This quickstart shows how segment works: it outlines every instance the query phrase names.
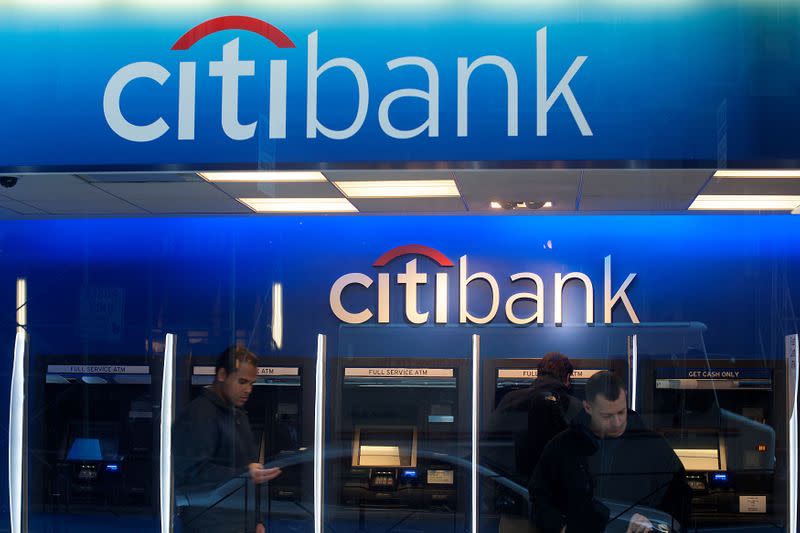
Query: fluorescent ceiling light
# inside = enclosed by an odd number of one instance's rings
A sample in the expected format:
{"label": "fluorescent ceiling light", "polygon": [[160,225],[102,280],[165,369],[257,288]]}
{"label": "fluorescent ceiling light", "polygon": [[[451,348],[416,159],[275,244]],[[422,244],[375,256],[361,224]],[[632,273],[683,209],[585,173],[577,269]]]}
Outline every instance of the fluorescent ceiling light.
{"label": "fluorescent ceiling light", "polygon": [[800,170],[717,170],[714,175],[715,178],[800,178]]}
{"label": "fluorescent ceiling light", "polygon": [[551,208],[553,205],[551,201],[546,201],[543,205],[544,208]]}
{"label": "fluorescent ceiling light", "polygon": [[494,209],[501,209],[502,207],[502,206],[499,202],[493,201],[491,202],[490,203],[490,207]]}
{"label": "fluorescent ceiling light", "polygon": [[325,177],[321,172],[313,171],[246,171],[242,172],[202,172],[198,173],[202,178],[212,182],[323,182],[327,181]]}
{"label": "fluorescent ceiling light", "polygon": [[800,206],[800,196],[770,195],[699,195],[689,207],[690,210],[768,210],[791,211]]}
{"label": "fluorescent ceiling light", "polygon": [[345,198],[239,198],[240,201],[245,204],[256,212],[267,213],[312,212],[357,212],[358,210]]}
{"label": "fluorescent ceiling light", "polygon": [[460,194],[454,180],[394,180],[392,181],[338,181],[334,183],[349,197],[360,198],[398,198],[421,197],[458,197]]}

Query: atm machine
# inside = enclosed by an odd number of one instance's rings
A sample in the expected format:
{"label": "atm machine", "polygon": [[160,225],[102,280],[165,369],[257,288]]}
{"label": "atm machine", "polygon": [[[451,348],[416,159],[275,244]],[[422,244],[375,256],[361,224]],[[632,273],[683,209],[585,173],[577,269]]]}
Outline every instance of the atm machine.
{"label": "atm machine", "polygon": [[642,410],[654,428],[668,440],[686,469],[689,484],[693,491],[692,510],[693,525],[758,523],[771,524],[782,522],[783,509],[775,505],[783,492],[776,479],[776,457],[779,453],[775,427],[787,419],[783,403],[778,400],[785,397],[785,387],[777,377],[782,371],[777,361],[768,362],[752,359],[711,359],[694,355],[680,360],[649,359],[639,362],[643,370]]}
{"label": "atm machine", "polygon": [[652,428],[663,435],[672,446],[687,471],[687,480],[693,492],[690,527],[728,527],[735,529],[744,525],[770,527],[785,523],[788,503],[786,472],[790,470],[787,446],[789,426],[787,373],[791,365],[785,357],[739,356],[707,353],[704,339],[705,325],[691,322],[683,330],[643,331],[637,336],[639,411]]}
{"label": "atm machine", "polygon": [[[483,390],[483,420],[481,460],[485,465],[514,482],[523,488],[527,488],[530,466],[526,465],[526,449],[521,443],[526,441],[528,429],[528,411],[497,408],[508,394],[524,394],[524,390],[532,385],[537,376],[538,357],[526,358],[498,358],[485,360],[483,367],[483,381],[486,385]],[[569,358],[574,367],[571,393],[582,401],[585,397],[584,389],[588,378],[601,371],[613,371],[626,379],[626,361],[623,353],[618,359]],[[493,502],[498,511],[525,515],[526,503],[521,495],[499,488]]]}
{"label": "atm machine", "polygon": [[[481,330],[481,415],[480,456],[481,464],[495,472],[498,477],[485,479],[482,488],[483,519],[486,524],[499,523],[503,530],[527,530],[529,516],[528,483],[533,466],[528,453],[528,411],[524,396],[537,377],[537,367],[544,353],[555,351],[568,355],[573,365],[572,394],[580,399],[584,397],[585,384],[590,377],[599,371],[612,370],[625,380],[627,365],[627,340],[633,325],[615,325],[611,327],[603,325],[564,324],[559,326],[547,325],[525,328],[502,326]],[[520,403],[507,408],[509,395]],[[497,409],[505,398],[507,404]]]}
{"label": "atm machine", "polygon": [[[359,531],[369,531],[414,516],[419,531],[455,530],[458,513],[464,513],[469,486],[467,478],[470,442],[468,360],[444,358],[344,357],[338,361],[339,370],[336,380],[334,411],[334,449],[343,451],[328,479],[332,499],[357,521]],[[337,528],[348,522],[346,516],[340,515]]]}
{"label": "atm machine", "polygon": [[[259,366],[257,379],[247,403],[244,407],[248,414],[249,421],[259,450],[259,461],[263,463],[282,458],[308,447],[313,429],[309,424],[313,422],[313,385],[305,382],[313,377],[306,374],[305,369],[310,367],[298,358],[269,358],[269,366]],[[285,468],[282,475],[269,483],[269,500],[283,500],[297,502],[304,498],[303,487],[311,488],[310,474],[305,464]],[[191,399],[197,397],[205,387],[212,384],[215,376],[215,359],[196,358],[191,367]]]}
{"label": "atm machine", "polygon": [[47,363],[33,375],[41,376],[43,382],[35,385],[43,390],[31,397],[39,403],[32,406],[31,427],[38,428],[31,438],[31,504],[44,510],[64,512],[107,512],[114,509],[128,513],[153,513],[157,491],[156,431],[154,424],[158,408],[154,401],[151,367],[143,362],[143,358],[123,360],[119,358],[97,357],[90,362],[85,358],[62,359],[42,358]]}

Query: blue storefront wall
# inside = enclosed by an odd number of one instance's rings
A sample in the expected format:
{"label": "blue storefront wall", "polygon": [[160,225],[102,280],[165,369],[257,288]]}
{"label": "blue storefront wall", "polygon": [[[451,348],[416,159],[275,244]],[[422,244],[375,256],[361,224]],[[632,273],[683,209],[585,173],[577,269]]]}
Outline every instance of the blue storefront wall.
{"label": "blue storefront wall", "polygon": [[[263,357],[314,356],[317,333],[329,335],[330,357],[337,357],[337,338],[342,325],[329,308],[329,291],[336,278],[357,271],[376,280],[370,289],[348,286],[341,299],[348,310],[377,309],[377,273],[392,272],[390,325],[378,325],[376,316],[366,323],[376,328],[404,324],[404,289],[393,275],[405,270],[407,262],[416,258],[419,271],[428,273],[429,284],[418,287],[419,312],[431,311],[430,320],[418,328],[449,328],[467,335],[483,328],[510,327],[503,310],[505,300],[513,293],[532,289],[508,278],[518,272],[537,272],[544,280],[545,328],[553,327],[553,282],[555,273],[583,272],[594,284],[595,330],[612,326],[602,325],[604,258],[611,255],[611,281],[614,292],[631,272],[637,276],[626,292],[641,323],[697,321],[706,324],[705,346],[714,357],[770,359],[783,357],[783,335],[798,331],[792,302],[800,294],[798,218],[790,216],[590,216],[575,217],[393,216],[307,216],[258,218],[226,217],[158,219],[113,219],[5,222],[0,230],[3,324],[2,342],[9,356],[0,370],[3,390],[8,390],[14,330],[14,279],[24,276],[28,282],[28,313],[32,369],[51,356],[73,356],[78,360],[110,361],[123,356],[158,364],[164,332],[176,332],[183,340],[199,331],[203,340],[190,346],[194,356],[212,356],[235,340],[248,344]],[[466,254],[469,274],[484,271],[496,278],[500,291],[500,308],[496,319],[486,326],[458,323],[458,260]],[[424,256],[401,256],[384,267],[371,266],[382,254],[407,243],[430,246],[457,264],[444,268]],[[433,324],[434,273],[450,271],[448,324]],[[572,283],[564,291],[564,325],[582,328],[584,303],[581,283]],[[272,342],[272,286],[278,282],[283,288],[283,345],[279,348]],[[487,284],[474,281],[468,288],[469,312],[481,316],[490,308]],[[631,322],[621,303],[614,309],[615,326]],[[518,303],[517,314],[530,314],[534,308]],[[0,494],[4,513],[8,499]],[[31,375],[30,380],[44,380],[43,375]],[[392,351],[376,345],[376,353]],[[8,408],[4,395],[0,409]]]}
{"label": "blue storefront wall", "polygon": [[[369,216],[363,217],[309,216],[268,218],[193,218],[132,220],[128,219],[6,222],[1,233],[4,260],[1,268],[11,296],[15,277],[27,277],[31,334],[38,353],[72,353],[144,354],[151,331],[209,330],[210,339],[219,332],[212,349],[223,349],[233,328],[263,336],[270,326],[273,283],[283,285],[284,353],[313,353],[316,332],[334,335],[341,323],[329,308],[329,292],[335,280],[346,273],[364,273],[376,282],[369,288],[352,285],[342,295],[343,306],[354,313],[368,307],[375,315],[365,323],[377,325],[377,273],[391,272],[390,324],[406,324],[404,287],[396,282],[395,274],[405,271],[407,262],[416,258],[418,271],[428,273],[428,284],[417,288],[419,312],[431,311],[425,327],[468,327],[459,323],[458,261],[466,255],[467,275],[486,271],[498,281],[500,307],[492,325],[508,324],[503,305],[510,295],[534,290],[531,282],[511,282],[509,276],[519,272],[538,273],[543,279],[545,325],[554,325],[554,275],[582,271],[594,285],[594,322],[603,323],[604,259],[610,255],[612,293],[620,287],[631,272],[637,276],[626,292],[641,323],[698,321],[707,324],[709,351],[739,355],[777,356],[764,342],[769,328],[780,326],[780,333],[794,329],[791,301],[797,290],[797,218],[790,216],[599,216],[569,217]],[[379,268],[372,264],[388,250],[412,243],[434,248],[456,264],[446,268],[423,256],[402,256]],[[584,323],[583,285],[572,281],[564,290],[564,324]],[[448,323],[434,324],[434,274],[448,272]],[[484,316],[489,310],[490,291],[484,281],[471,282],[467,294],[469,313]],[[112,319],[101,324],[89,303],[104,302]],[[614,308],[614,324],[630,323],[631,319],[621,303]],[[530,315],[535,308],[522,302],[515,308],[518,315]],[[13,325],[13,306],[8,306],[6,321]]]}

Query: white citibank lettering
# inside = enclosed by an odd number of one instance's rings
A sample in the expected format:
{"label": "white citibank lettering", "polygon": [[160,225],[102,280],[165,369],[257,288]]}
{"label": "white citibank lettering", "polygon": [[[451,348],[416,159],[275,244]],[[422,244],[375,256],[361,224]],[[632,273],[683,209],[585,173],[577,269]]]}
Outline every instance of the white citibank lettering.
{"label": "white citibank lettering", "polygon": [[[458,289],[458,323],[486,324],[494,320],[499,313],[501,301],[499,284],[494,276],[486,272],[468,273],[468,258],[465,254],[459,258],[457,269]],[[533,292],[515,292],[505,300],[503,309],[507,320],[512,324],[523,325],[534,323],[542,324],[545,320],[545,283],[541,276],[532,272],[521,272],[510,275],[511,285],[526,283],[533,288]],[[338,319],[349,324],[360,324],[371,320],[375,315],[375,309],[368,307],[356,310],[346,308],[343,302],[344,295],[349,287],[359,286],[370,290],[375,279],[362,273],[347,273],[333,283],[329,295],[330,308]],[[428,309],[422,312],[418,309],[418,298],[420,287],[428,284],[428,274],[419,272],[416,258],[405,263],[405,271],[396,275],[396,284],[404,286],[404,319],[413,324],[430,323],[431,313]],[[555,324],[563,324],[563,293],[565,285],[572,281],[582,284],[585,296],[585,321],[590,324],[595,322],[594,311],[594,285],[588,275],[578,272],[554,274],[552,294]],[[611,274],[611,255],[604,258],[603,303],[603,322],[609,324],[613,322],[612,312],[617,303],[623,305],[633,323],[640,322],[628,296],[627,291],[637,274],[631,272],[617,290],[612,293]],[[450,281],[448,272],[436,272],[434,281],[435,299],[433,314],[433,321],[438,324],[448,323],[448,289]],[[377,323],[384,324],[390,323],[390,274],[381,272],[378,276],[377,299]],[[489,311],[482,315],[475,315],[469,312],[469,288],[472,284],[481,282],[489,286],[491,297]],[[526,316],[520,316],[515,309],[515,304],[524,301],[534,302],[535,312]],[[375,262],[375,266],[382,266],[392,259],[407,253],[416,253],[435,258],[426,251],[416,251],[399,253],[387,252],[388,260]]]}
{"label": "white citibank lettering", "polygon": [[[311,139],[321,135],[330,139],[343,140],[354,136],[365,123],[368,114],[370,87],[367,71],[357,60],[347,57],[321,58],[319,34],[316,30],[307,36],[306,79],[306,138]],[[440,80],[437,66],[429,59],[419,56],[404,56],[386,62],[388,71],[413,68],[422,70],[427,80],[425,88],[410,87],[393,91],[383,97],[379,105],[377,115],[380,128],[387,136],[397,139],[407,139],[423,135],[438,137],[440,133]],[[128,120],[121,106],[122,95],[129,85],[138,80],[149,80],[162,87],[173,74],[159,63],[142,61],[125,65],[112,75],[104,91],[103,108],[107,124],[121,138],[135,142],[152,142],[167,134],[171,127],[154,109],[155,119],[147,124],[135,124]],[[244,141],[255,137],[258,121],[241,123],[239,113],[239,85],[241,80],[262,74],[255,60],[239,59],[239,38],[235,38],[223,46],[221,60],[208,62],[207,77],[220,79],[221,89],[220,115],[222,132],[231,140]],[[496,54],[473,58],[457,57],[457,85],[444,93],[456,99],[456,136],[467,137],[469,133],[469,88],[471,76],[494,69],[505,77],[507,92],[506,135],[513,138],[519,134],[519,92],[517,71],[510,61]],[[593,136],[592,131],[570,86],[571,82],[588,57],[577,56],[552,90],[548,93],[547,42],[547,27],[536,31],[535,60],[536,84],[536,136],[548,136],[548,112],[559,99],[563,98],[582,136]],[[354,78],[357,101],[351,122],[346,128],[336,129],[324,125],[319,118],[319,79],[333,69],[346,72]],[[269,139],[287,139],[287,103],[288,61],[284,59],[269,60],[269,95],[265,104],[268,121],[267,135]],[[189,61],[179,62],[177,138],[182,141],[195,140],[196,87],[198,79],[198,63]],[[390,109],[395,102],[405,98],[412,98],[424,101],[425,117],[418,125],[409,129],[398,128],[390,119]],[[287,42],[280,48],[294,48],[294,44],[281,33]],[[479,98],[473,94],[473,106]],[[226,19],[242,17],[220,17]]]}

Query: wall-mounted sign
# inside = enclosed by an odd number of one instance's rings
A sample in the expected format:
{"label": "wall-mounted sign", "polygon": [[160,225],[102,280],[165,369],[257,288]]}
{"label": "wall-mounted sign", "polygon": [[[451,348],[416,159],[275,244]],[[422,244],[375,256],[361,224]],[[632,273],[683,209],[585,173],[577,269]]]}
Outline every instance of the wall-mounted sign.
{"label": "wall-mounted sign", "polygon": [[[257,376],[299,376],[300,367],[263,367],[259,366],[257,370]],[[215,375],[215,366],[195,366],[193,369],[193,375],[200,376],[211,376]]]}
{"label": "wall-mounted sign", "polygon": [[656,388],[660,389],[709,390],[717,389],[734,390],[738,389],[749,390],[770,390],[772,386],[772,370],[765,368],[685,368],[681,369],[671,368],[665,369],[656,369]]}
{"label": "wall-mounted sign", "polygon": [[[452,261],[439,251],[423,245],[403,245],[390,250],[377,259],[372,265],[377,269],[402,256],[411,255],[415,257],[405,263],[405,272],[397,274],[394,281],[405,288],[404,319],[413,324],[423,324],[432,320],[438,324],[449,323],[449,284],[456,282],[458,287],[458,323],[486,324],[493,321],[498,315],[501,298],[500,286],[495,275],[485,272],[468,272],[468,255],[460,256],[457,268]],[[542,276],[533,272],[518,272],[509,276],[511,286],[525,289],[513,292],[505,301],[504,310],[506,319],[513,324],[522,325],[545,322],[545,298],[552,298],[554,305],[553,323],[562,325],[564,286],[572,281],[583,285],[585,298],[585,322],[594,324],[594,284],[589,276],[580,272],[556,273],[549,289]],[[329,295],[330,308],[338,319],[349,324],[363,324],[376,316],[373,309],[350,310],[343,302],[344,294],[349,286],[372,287],[375,278],[363,273],[348,273],[338,278],[332,285]],[[623,305],[632,323],[640,323],[626,291],[637,274],[631,272],[616,291],[612,292],[611,273],[611,255],[604,258],[603,299],[603,323],[612,323],[612,312],[617,303]],[[418,303],[419,290],[427,290],[429,275],[418,271],[418,257],[425,257],[444,269],[434,275],[435,307],[432,317],[430,311],[419,312]],[[390,323],[390,290],[392,275],[380,271],[377,275],[377,323],[384,324]],[[480,317],[469,312],[469,286],[478,283],[486,283],[491,291],[490,310]],[[515,310],[515,304],[522,301],[535,302],[536,312],[520,317]],[[456,270],[452,281],[449,270]]]}
{"label": "wall-mounted sign", "polygon": [[345,377],[395,378],[451,378],[455,375],[453,369],[431,368],[397,368],[375,367],[373,368],[345,368]]}
{"label": "wall-mounted sign", "polygon": [[[498,379],[511,379],[534,380],[538,375],[538,369],[498,369]],[[594,374],[604,371],[599,369],[575,369],[571,375],[571,379],[576,380],[583,380],[591,378]]]}
{"label": "wall-mounted sign", "polygon": [[709,379],[716,380],[739,379],[762,379],[771,380],[772,376],[772,370],[767,368],[715,368],[663,368],[655,370],[657,377],[662,378],[689,379]]}
{"label": "wall-mounted sign", "polygon": [[[0,133],[0,170],[159,168],[202,170],[221,167],[254,168],[360,162],[458,161],[553,161],[578,167],[589,161],[618,162],[648,159],[669,166],[765,161],[795,160],[799,107],[792,91],[800,76],[789,47],[764,47],[759,44],[767,37],[777,42],[794,43],[797,16],[772,17],[772,2],[746,3],[722,0],[653,7],[646,3],[585,2],[577,9],[541,1],[512,6],[489,1],[436,6],[399,2],[366,6],[359,2],[251,4],[243,13],[220,13],[220,3],[186,9],[112,2],[76,8],[67,2],[56,2],[46,10],[27,2],[5,8],[0,25],[0,46],[15,51],[3,59],[7,75],[0,89],[0,111],[6,127]],[[53,47],[68,44],[68,53],[53,53]],[[700,36],[714,34],[713,47]]]}
{"label": "wall-mounted sign", "polygon": [[56,374],[149,374],[150,370],[150,366],[120,365],[48,365],[46,372]]}

